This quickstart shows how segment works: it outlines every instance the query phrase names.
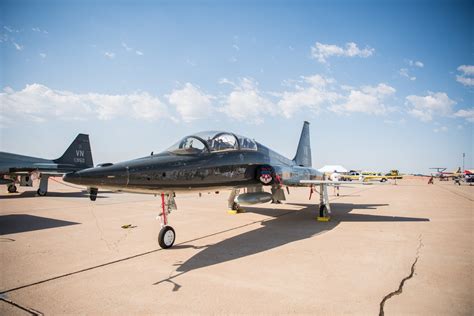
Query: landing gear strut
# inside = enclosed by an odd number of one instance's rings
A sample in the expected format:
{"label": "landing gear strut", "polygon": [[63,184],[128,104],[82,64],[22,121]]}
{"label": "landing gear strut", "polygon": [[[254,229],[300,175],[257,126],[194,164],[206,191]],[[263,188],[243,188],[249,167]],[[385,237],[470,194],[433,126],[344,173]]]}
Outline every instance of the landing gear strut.
{"label": "landing gear strut", "polygon": [[40,196],[44,196],[47,194],[48,186],[48,180],[49,176],[44,174],[41,174],[40,177],[40,183],[38,191],[37,189],[37,194]]}
{"label": "landing gear strut", "polygon": [[237,202],[235,202],[235,198],[239,195],[240,191],[240,189],[235,188],[233,189],[232,189],[231,193],[228,199],[228,208],[230,209],[228,212],[229,214],[234,215],[245,212]]}
{"label": "landing gear strut", "polygon": [[318,221],[326,222],[330,220],[330,216],[329,216],[331,212],[329,200],[328,195],[327,185],[321,184],[320,187],[320,193],[319,191],[320,197],[319,210],[319,214],[317,218]]}
{"label": "landing gear strut", "polygon": [[162,193],[161,195],[162,209],[159,215],[161,222],[161,229],[158,236],[158,242],[161,248],[166,249],[172,247],[175,241],[176,235],[174,229],[170,226],[168,226],[168,216],[171,212],[172,209],[177,209],[176,204],[174,198],[174,193],[166,194]]}
{"label": "landing gear strut", "polygon": [[15,193],[17,192],[17,188],[15,184],[12,184],[8,185],[8,192],[11,193]]}

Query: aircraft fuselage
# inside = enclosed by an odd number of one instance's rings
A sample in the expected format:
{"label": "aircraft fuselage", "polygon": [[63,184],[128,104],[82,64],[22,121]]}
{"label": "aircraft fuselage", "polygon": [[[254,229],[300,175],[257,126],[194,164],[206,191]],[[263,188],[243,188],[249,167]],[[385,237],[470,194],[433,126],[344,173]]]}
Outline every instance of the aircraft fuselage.
{"label": "aircraft fuselage", "polygon": [[312,168],[298,166],[292,161],[258,143],[258,150],[254,151],[242,150],[235,150],[215,152],[192,155],[182,155],[166,152],[137,159],[114,164],[105,164],[99,167],[91,168],[68,174],[64,176],[65,181],[90,187],[134,192],[153,193],[187,191],[200,191],[252,186],[262,184],[256,175],[258,169],[263,166],[271,167],[283,185],[298,186],[301,180],[313,180],[322,179],[322,174]]}

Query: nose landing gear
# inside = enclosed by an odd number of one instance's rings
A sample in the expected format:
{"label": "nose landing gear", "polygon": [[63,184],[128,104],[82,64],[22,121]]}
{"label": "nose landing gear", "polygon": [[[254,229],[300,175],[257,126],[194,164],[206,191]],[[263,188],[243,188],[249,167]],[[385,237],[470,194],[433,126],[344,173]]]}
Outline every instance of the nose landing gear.
{"label": "nose landing gear", "polygon": [[174,193],[167,194],[161,193],[162,208],[161,213],[158,217],[160,218],[161,224],[161,229],[158,236],[158,242],[161,248],[166,249],[172,247],[174,243],[176,238],[176,234],[174,229],[170,226],[168,226],[168,215],[170,214],[172,209],[177,209],[176,204],[174,198]]}

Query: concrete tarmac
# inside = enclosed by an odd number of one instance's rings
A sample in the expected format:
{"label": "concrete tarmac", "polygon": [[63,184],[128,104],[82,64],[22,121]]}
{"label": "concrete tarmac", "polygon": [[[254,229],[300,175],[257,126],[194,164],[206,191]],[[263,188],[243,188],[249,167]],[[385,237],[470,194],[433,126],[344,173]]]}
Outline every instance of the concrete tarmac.
{"label": "concrete tarmac", "polygon": [[[160,198],[149,195],[104,192],[93,202],[77,187],[51,180],[48,196],[35,197],[35,188],[20,188],[20,193],[9,195],[3,185],[0,200],[0,248],[1,254],[0,315],[57,314],[284,314],[377,315],[382,311],[387,315],[413,314],[422,315],[474,315],[473,266],[473,214],[474,186],[456,186],[451,182],[430,184],[424,179],[399,180],[397,185],[363,186],[341,189],[341,197],[334,196],[331,188],[332,216],[330,223],[316,222],[318,197],[308,201],[309,188],[291,189],[286,202],[280,205],[268,204],[246,207],[246,213],[231,216],[227,212],[228,192],[178,195],[176,199],[179,209],[171,214],[170,220],[177,233],[176,246],[167,250],[160,249],[158,245]],[[133,225],[126,230],[120,227],[127,224]]]}

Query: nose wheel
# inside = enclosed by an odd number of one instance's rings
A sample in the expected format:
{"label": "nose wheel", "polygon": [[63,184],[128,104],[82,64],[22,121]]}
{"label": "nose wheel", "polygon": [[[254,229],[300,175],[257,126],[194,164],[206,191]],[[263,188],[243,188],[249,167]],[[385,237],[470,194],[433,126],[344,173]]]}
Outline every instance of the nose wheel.
{"label": "nose wheel", "polygon": [[175,241],[176,235],[175,231],[174,230],[171,226],[164,226],[163,229],[162,227],[158,236],[158,242],[161,248],[166,249],[172,247]]}

